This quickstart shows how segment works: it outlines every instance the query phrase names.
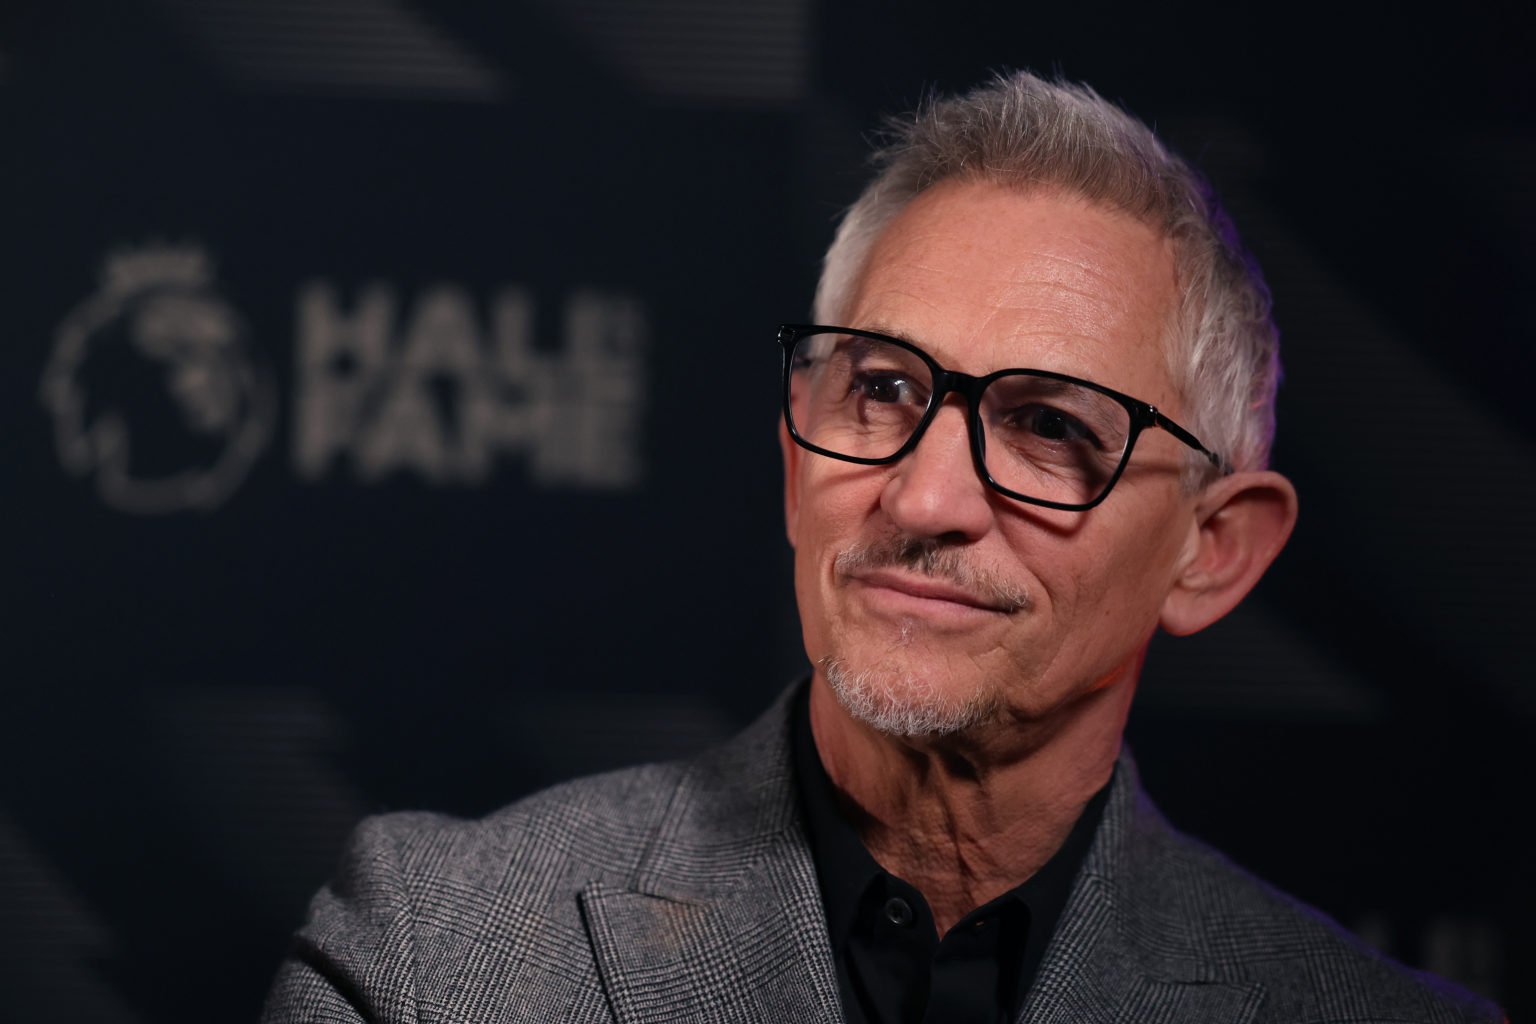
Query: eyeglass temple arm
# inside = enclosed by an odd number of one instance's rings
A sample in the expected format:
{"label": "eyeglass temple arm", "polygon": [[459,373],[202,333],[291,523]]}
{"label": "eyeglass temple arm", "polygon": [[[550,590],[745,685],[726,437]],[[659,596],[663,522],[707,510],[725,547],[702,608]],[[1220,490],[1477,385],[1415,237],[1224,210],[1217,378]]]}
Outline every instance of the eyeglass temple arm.
{"label": "eyeglass temple arm", "polygon": [[1232,467],[1220,456],[1206,448],[1194,435],[1149,404],[1147,408],[1151,420],[1154,424],[1170,433],[1182,442],[1204,456],[1210,463],[1224,474],[1232,473]]}

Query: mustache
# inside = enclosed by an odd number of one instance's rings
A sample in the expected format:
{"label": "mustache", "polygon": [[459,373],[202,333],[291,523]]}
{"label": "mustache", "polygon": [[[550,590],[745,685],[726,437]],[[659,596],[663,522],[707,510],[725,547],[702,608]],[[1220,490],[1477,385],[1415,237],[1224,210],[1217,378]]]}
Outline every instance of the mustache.
{"label": "mustache", "polygon": [[988,604],[1010,613],[1028,609],[1032,603],[1026,588],[985,567],[976,565],[959,549],[943,542],[902,536],[895,536],[842,550],[835,558],[834,567],[840,579],[860,572],[890,567],[900,568],[952,583]]}

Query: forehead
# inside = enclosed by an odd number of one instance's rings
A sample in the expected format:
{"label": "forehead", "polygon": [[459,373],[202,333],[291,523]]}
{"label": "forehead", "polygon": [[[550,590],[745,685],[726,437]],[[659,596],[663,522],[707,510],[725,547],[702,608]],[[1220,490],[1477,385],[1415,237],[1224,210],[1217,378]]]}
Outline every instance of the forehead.
{"label": "forehead", "polygon": [[1091,379],[1153,401],[1166,400],[1171,387],[1163,348],[1178,296],[1170,245],[1153,229],[1129,216],[1074,197],[1017,190],[991,184],[950,181],[920,194],[884,231],[873,246],[850,302],[849,325],[901,335],[922,346],[946,366],[978,375],[1008,366],[1049,369]]}

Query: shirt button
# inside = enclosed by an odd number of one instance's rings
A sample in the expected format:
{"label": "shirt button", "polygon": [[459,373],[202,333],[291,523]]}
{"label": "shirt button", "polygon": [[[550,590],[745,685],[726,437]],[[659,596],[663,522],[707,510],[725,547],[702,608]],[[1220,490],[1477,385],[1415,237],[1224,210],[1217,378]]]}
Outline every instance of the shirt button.
{"label": "shirt button", "polygon": [[902,927],[911,924],[914,915],[912,909],[908,903],[901,898],[893,897],[884,904],[884,912],[887,918],[892,924]]}

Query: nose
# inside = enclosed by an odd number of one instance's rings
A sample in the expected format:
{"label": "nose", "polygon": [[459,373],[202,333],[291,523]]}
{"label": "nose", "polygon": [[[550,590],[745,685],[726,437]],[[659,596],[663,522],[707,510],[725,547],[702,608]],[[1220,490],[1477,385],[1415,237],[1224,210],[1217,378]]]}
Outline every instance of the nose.
{"label": "nose", "polygon": [[977,540],[986,533],[994,520],[990,493],[974,466],[965,408],[952,401],[939,410],[915,449],[894,466],[881,497],[882,508],[896,526],[909,536],[960,542]]}

